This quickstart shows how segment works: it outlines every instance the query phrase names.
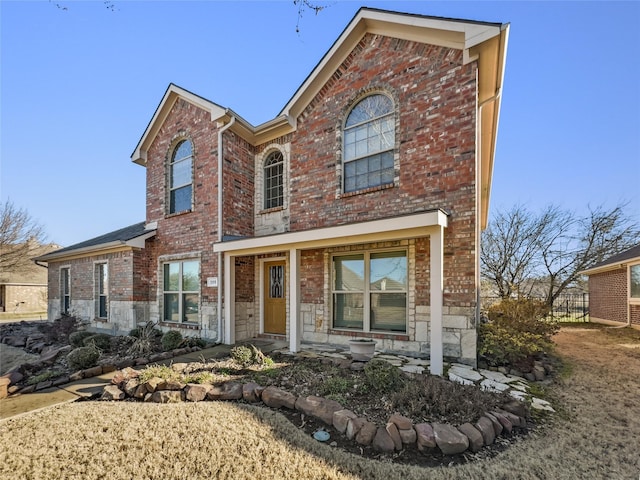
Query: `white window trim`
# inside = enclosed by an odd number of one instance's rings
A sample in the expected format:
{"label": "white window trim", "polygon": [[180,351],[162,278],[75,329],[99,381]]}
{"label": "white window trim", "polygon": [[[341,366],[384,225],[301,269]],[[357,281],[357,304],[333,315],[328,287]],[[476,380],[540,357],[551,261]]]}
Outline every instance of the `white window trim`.
{"label": "white window trim", "polygon": [[[255,208],[258,213],[270,212],[276,210],[287,210],[289,203],[289,186],[290,143],[283,145],[274,143],[267,146],[260,154],[256,156],[255,167],[256,176],[255,195]],[[264,163],[268,157],[274,150],[278,150],[283,155],[283,201],[282,206],[265,209],[265,188]]]}
{"label": "white window trim", "polygon": [[628,303],[634,305],[640,305],[640,297],[631,297],[631,271],[632,267],[640,267],[640,262],[636,262],[627,265],[627,291]]}
{"label": "white window trim", "polygon": [[[71,273],[71,265],[65,265],[60,267],[59,272],[59,285],[60,307],[60,314],[70,315],[71,313],[72,290]],[[67,277],[68,279],[68,289],[69,305],[67,311],[64,310],[64,296],[62,285],[62,273],[65,269],[68,273]]]}
{"label": "white window trim", "polygon": [[[158,312],[160,322],[165,324],[180,325],[192,325],[201,324],[202,320],[202,257],[201,252],[190,252],[192,253],[165,255],[158,258],[157,280],[158,302],[159,309]],[[198,322],[189,322],[165,320],[164,315],[164,296],[165,292],[164,287],[164,265],[170,263],[186,262],[184,261],[198,261],[199,265],[198,311]]]}
{"label": "white window trim", "polygon": [[[195,170],[195,145],[192,139],[182,132],[177,137],[172,140],[170,150],[169,148],[166,164],[166,215],[171,216],[193,211],[195,202],[195,184],[194,180]],[[174,159],[174,155],[179,145],[185,141],[191,142],[191,175],[190,182],[177,186],[172,186],[172,182]],[[189,209],[185,210],[171,211],[171,193],[176,190],[184,187],[191,184],[191,196]]]}
{"label": "white window trim", "polygon": [[[379,249],[369,249],[338,252],[331,253],[329,257],[329,289],[328,287],[330,309],[329,314],[330,328],[336,331],[374,333],[392,335],[409,335],[409,312],[410,308],[409,301],[409,286],[411,274],[410,271],[410,252],[408,247],[402,245],[402,247]],[[372,292],[370,288],[370,268],[371,254],[398,252],[405,252],[407,275],[404,291],[395,291],[391,293],[403,293],[406,295],[405,306],[405,327],[404,331],[394,330],[389,330],[371,329],[371,318],[370,305],[371,301],[370,297]],[[363,325],[362,329],[339,327],[334,326],[334,294],[341,292],[336,292],[334,288],[335,284],[334,279],[334,258],[339,257],[350,256],[352,255],[364,255],[364,290],[362,291],[363,297]],[[355,291],[351,293],[361,293]]]}
{"label": "white window trim", "polygon": [[[110,314],[109,302],[110,294],[110,277],[111,279],[109,263],[106,259],[103,261],[95,261],[93,265],[94,281],[94,318],[101,320],[109,320]],[[106,285],[104,286],[105,290],[107,316],[105,317],[100,317],[99,304],[99,297],[100,295],[98,287],[99,278],[98,277],[98,266],[105,265],[107,266],[107,274]]]}

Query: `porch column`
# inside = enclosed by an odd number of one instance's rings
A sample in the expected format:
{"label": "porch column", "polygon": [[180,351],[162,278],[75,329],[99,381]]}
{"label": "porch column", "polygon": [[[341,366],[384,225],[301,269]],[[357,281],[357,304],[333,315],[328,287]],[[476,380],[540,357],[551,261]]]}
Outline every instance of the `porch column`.
{"label": "porch column", "polygon": [[290,351],[294,353],[300,351],[302,328],[300,314],[300,251],[296,249],[290,249],[289,254],[290,269],[289,282],[289,314],[290,326],[289,331],[290,347]]}
{"label": "porch column", "polygon": [[443,314],[443,245],[444,229],[442,225],[438,225],[437,232],[430,234],[430,373],[434,375],[443,375],[443,338],[442,334]]}
{"label": "porch column", "polygon": [[224,256],[224,331],[222,336],[226,345],[233,345],[235,342],[235,257],[226,253]]}

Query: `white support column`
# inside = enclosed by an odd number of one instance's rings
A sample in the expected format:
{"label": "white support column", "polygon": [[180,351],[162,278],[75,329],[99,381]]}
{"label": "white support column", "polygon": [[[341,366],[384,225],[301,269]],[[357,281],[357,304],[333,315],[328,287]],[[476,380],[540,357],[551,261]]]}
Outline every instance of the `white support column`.
{"label": "white support column", "polygon": [[223,333],[224,343],[228,345],[233,345],[235,342],[235,257],[226,253],[224,256],[224,331]]}
{"label": "white support column", "polygon": [[442,226],[438,226],[438,233],[432,233],[430,237],[430,372],[434,375],[443,375],[443,336],[442,332],[443,318],[443,244],[444,230]]}
{"label": "white support column", "polygon": [[289,286],[289,316],[290,326],[289,330],[290,344],[290,351],[295,353],[300,350],[302,332],[302,328],[300,314],[300,251],[296,249],[290,249],[289,258],[290,263]]}

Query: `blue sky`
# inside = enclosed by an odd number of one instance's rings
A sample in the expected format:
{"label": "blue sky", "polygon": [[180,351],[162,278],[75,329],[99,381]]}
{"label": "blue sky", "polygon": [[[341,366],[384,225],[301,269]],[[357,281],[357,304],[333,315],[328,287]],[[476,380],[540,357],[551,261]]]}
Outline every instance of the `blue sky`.
{"label": "blue sky", "polygon": [[151,2],[113,1],[114,11],[107,9],[102,1],[82,2],[62,0],[52,1],[1,1],[0,201],[10,198],[44,226],[50,241],[67,246],[145,219],[145,169],[130,162],[130,156],[170,82],[233,110],[255,125],[274,118],[347,25],[360,6],[447,17],[510,23],[511,27],[491,201],[491,211],[522,203],[535,212],[551,202],[583,214],[589,205],[611,207],[623,200],[630,202],[628,212],[640,220],[640,62],[636,61],[640,43],[640,2],[487,2],[317,1],[329,7],[316,15],[307,10],[299,21],[292,0],[273,2],[159,1]]}

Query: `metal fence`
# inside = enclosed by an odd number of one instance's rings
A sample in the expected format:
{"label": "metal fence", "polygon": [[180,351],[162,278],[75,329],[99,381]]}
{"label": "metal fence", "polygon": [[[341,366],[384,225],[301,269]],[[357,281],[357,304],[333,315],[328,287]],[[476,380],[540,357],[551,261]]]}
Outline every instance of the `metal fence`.
{"label": "metal fence", "polygon": [[[561,294],[555,301],[549,317],[560,322],[573,322],[578,323],[585,322],[589,322],[589,293],[572,293],[570,294]],[[486,308],[500,300],[500,297],[488,296],[482,297],[482,309]],[[544,298],[536,298],[539,300],[544,300]]]}

